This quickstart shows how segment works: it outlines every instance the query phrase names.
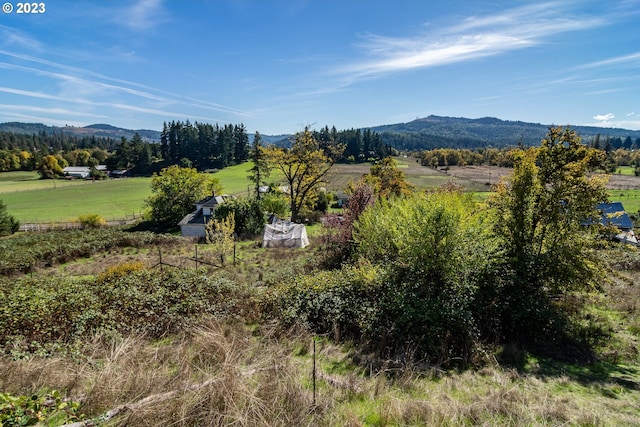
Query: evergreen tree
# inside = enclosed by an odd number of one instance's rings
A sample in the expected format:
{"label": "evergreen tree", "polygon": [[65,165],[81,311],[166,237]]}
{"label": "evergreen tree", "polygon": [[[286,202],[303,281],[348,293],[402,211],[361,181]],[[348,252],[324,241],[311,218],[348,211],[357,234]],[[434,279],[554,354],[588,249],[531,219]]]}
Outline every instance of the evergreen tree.
{"label": "evergreen tree", "polygon": [[20,224],[13,216],[8,214],[6,205],[0,199],[0,236],[4,236],[12,234],[19,230]]}
{"label": "evergreen tree", "polygon": [[238,164],[247,161],[249,157],[249,141],[246,129],[243,124],[234,126],[235,151],[234,156],[234,161]]}
{"label": "evergreen tree", "polygon": [[257,199],[261,198],[260,188],[265,182],[266,178],[268,178],[270,174],[270,167],[264,152],[264,148],[261,135],[256,131],[253,142],[253,146],[250,152],[250,159],[254,165],[249,171],[249,179],[254,183],[255,195]]}

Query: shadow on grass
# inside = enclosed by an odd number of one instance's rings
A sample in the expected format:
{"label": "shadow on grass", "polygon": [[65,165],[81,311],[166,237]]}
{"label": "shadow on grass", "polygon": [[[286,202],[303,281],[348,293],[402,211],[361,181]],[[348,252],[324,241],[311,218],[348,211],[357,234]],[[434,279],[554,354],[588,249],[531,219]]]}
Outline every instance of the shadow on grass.
{"label": "shadow on grass", "polygon": [[497,354],[499,363],[504,366],[513,368],[522,374],[544,379],[565,377],[582,385],[599,387],[606,396],[615,397],[608,387],[617,386],[629,390],[640,390],[640,366],[623,363],[614,363],[600,359],[590,350],[583,345],[574,342],[566,343],[562,346],[554,349],[537,346],[528,347],[514,344],[504,345],[501,351]]}

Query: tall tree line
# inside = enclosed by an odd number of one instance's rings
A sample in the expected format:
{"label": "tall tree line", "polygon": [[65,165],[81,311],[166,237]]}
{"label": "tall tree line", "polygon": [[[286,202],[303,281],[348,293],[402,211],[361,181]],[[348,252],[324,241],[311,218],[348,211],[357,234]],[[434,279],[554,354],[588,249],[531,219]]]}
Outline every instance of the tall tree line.
{"label": "tall tree line", "polygon": [[118,143],[117,139],[95,136],[95,135],[80,137],[66,134],[62,131],[58,132],[50,133],[43,131],[37,133],[27,134],[0,131],[0,149],[4,150],[27,151],[39,151],[47,154],[51,154],[63,151],[71,151],[77,149],[83,149],[98,148],[106,150],[111,150],[115,148]]}
{"label": "tall tree line", "polygon": [[164,123],[161,135],[160,150],[162,156],[166,163],[192,167],[202,170],[214,168],[219,169],[246,161],[249,157],[249,139],[246,129],[243,124],[227,124],[222,126],[196,122],[192,124],[188,119],[186,122],[176,121],[169,123]]}
{"label": "tall tree line", "polygon": [[94,157],[100,162],[106,158],[108,151],[114,149],[117,145],[117,141],[111,138],[92,136],[79,137],[66,135],[62,132],[54,133],[43,132],[27,134],[0,131],[0,172],[21,170],[28,171],[36,169],[42,163],[42,159],[49,155],[62,155],[68,165],[86,166],[89,157]]}
{"label": "tall tree line", "polygon": [[369,129],[352,129],[337,131],[334,125],[331,129],[327,126],[317,131],[313,131],[313,136],[319,143],[321,148],[337,143],[342,145],[346,148],[339,159],[334,159],[338,161],[355,162],[363,162],[381,159],[393,154],[390,146],[384,143],[380,135],[376,132]]}

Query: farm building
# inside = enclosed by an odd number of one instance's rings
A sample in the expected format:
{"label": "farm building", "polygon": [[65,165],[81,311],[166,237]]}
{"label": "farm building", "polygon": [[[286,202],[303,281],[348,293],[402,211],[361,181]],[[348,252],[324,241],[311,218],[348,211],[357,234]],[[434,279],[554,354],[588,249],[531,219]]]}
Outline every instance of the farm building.
{"label": "farm building", "polygon": [[115,178],[121,178],[128,177],[129,175],[129,171],[127,170],[115,170],[110,173],[110,177]]}
{"label": "farm building", "polygon": [[[86,179],[91,176],[91,168],[87,166],[69,166],[62,169],[65,177],[71,178]],[[95,167],[99,171],[106,172],[106,165],[99,165]]]}
{"label": "farm building", "polygon": [[210,220],[217,206],[221,204],[231,196],[225,195],[218,196],[213,195],[197,202],[196,202],[194,211],[183,218],[178,224],[180,227],[182,236],[198,238],[204,238],[206,235],[205,229],[207,224]]}
{"label": "farm building", "polygon": [[294,223],[287,221],[276,221],[272,223],[265,224],[263,239],[263,248],[303,248],[309,245],[309,240],[307,234],[305,225]]}
{"label": "farm building", "polygon": [[615,234],[614,239],[622,242],[637,245],[638,241],[633,230],[633,224],[630,218],[626,212],[621,202],[612,202],[610,203],[600,203],[596,208],[601,215],[601,224],[607,226],[613,226],[618,229],[618,233]]}

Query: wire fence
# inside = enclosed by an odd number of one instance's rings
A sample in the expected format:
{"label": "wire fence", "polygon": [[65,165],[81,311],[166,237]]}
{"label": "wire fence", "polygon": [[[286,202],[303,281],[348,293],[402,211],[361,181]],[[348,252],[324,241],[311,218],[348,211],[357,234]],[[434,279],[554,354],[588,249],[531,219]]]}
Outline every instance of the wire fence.
{"label": "wire fence", "polygon": [[[35,220],[31,220],[29,221],[21,221],[19,231],[32,232],[43,232],[53,230],[63,230],[80,229],[85,226],[79,221],[50,221],[42,222]],[[130,214],[125,214],[124,218],[117,218],[105,219],[107,226],[115,226],[133,224],[143,218],[142,212],[138,213],[134,213]]]}

